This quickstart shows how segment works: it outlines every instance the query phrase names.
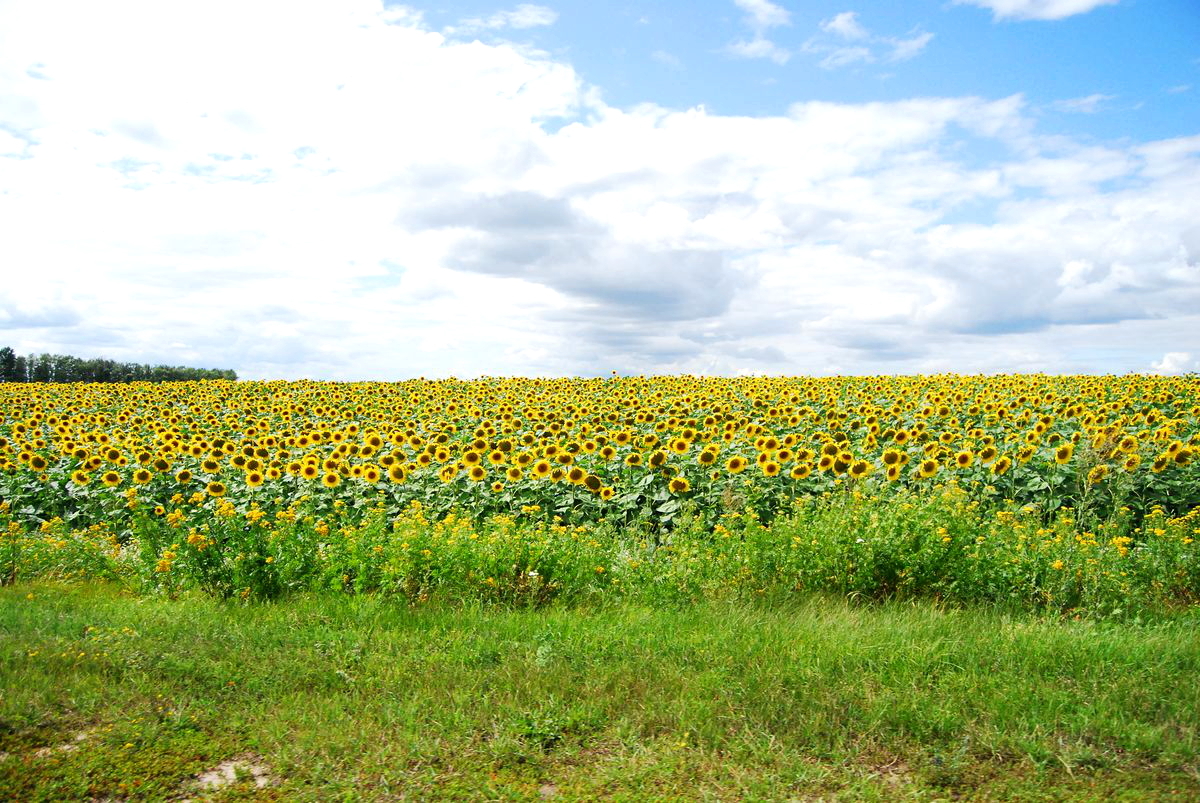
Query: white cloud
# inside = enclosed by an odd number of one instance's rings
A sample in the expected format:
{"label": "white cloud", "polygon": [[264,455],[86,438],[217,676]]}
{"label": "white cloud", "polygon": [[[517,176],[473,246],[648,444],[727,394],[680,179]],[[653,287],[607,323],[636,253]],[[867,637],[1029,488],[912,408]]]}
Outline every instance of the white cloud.
{"label": "white cloud", "polygon": [[729,44],[725,50],[736,57],[755,59],[762,58],[771,60],[777,64],[784,64],[792,57],[790,52],[769,40],[760,37],[749,40],[740,40]]}
{"label": "white cloud", "polygon": [[845,11],[821,22],[819,26],[820,31],[830,36],[814,36],[804,43],[802,52],[822,56],[817,65],[824,69],[831,70],[859,63],[873,63],[883,60],[894,63],[909,60],[919,55],[934,38],[932,33],[915,31],[907,38],[875,36],[859,22],[857,12]]}
{"label": "white cloud", "polygon": [[847,11],[840,13],[829,19],[822,22],[820,26],[823,31],[836,34],[845,39],[854,40],[868,38],[868,33],[857,20],[857,12]]}
{"label": "white cloud", "polygon": [[557,21],[558,13],[549,7],[532,4],[523,3],[510,10],[499,11],[487,17],[474,17],[463,20],[458,25],[447,28],[445,32],[450,35],[476,32],[486,30],[496,30],[510,28],[519,30],[553,25]]}
{"label": "white cloud", "polygon": [[[11,266],[0,294],[0,340],[25,353],[46,351],[234,368],[247,377],[397,378],[407,376],[701,371],[708,372],[1124,371],[1171,365],[1164,353],[1200,354],[1200,137],[1105,145],[1041,136],[1022,98],[955,97],[858,104],[804,102],[775,117],[735,117],[648,105],[621,110],[603,104],[566,64],[507,45],[455,41],[367,0],[310,3],[300,15],[287,0],[211,0],[204,16],[181,26],[159,2],[83,7],[69,28],[45,3],[29,0],[0,5],[0,128],[11,137],[0,143],[0,264]],[[991,161],[968,156],[981,142]]]}
{"label": "white cloud", "polygon": [[1191,354],[1186,352],[1169,352],[1163,355],[1162,359],[1154,363],[1150,368],[1151,373],[1166,375],[1178,375],[1190,372],[1200,372],[1200,358],[1193,358]]}
{"label": "white cloud", "polygon": [[1094,93],[1087,96],[1062,100],[1052,103],[1051,107],[1059,111],[1071,113],[1093,114],[1097,112],[1104,103],[1115,98],[1116,96],[1098,93]]}
{"label": "white cloud", "polygon": [[824,69],[834,69],[859,62],[869,63],[875,61],[871,50],[866,47],[842,47],[829,51],[818,65]]}
{"label": "white cloud", "polygon": [[734,0],[735,5],[747,14],[747,23],[757,32],[762,32],[771,28],[790,24],[790,13],[782,7],[767,0]]}
{"label": "white cloud", "polygon": [[1080,14],[1088,13],[1098,7],[1106,5],[1114,5],[1120,0],[955,0],[956,3],[972,5],[992,10],[994,19],[1041,20],[1057,20]]}
{"label": "white cloud", "polygon": [[909,60],[920,54],[934,37],[933,33],[923,32],[906,39],[897,39],[887,40],[892,49],[888,57],[890,61],[896,62]]}
{"label": "white cloud", "polygon": [[791,53],[767,38],[764,34],[772,28],[790,25],[790,13],[784,8],[766,0],[734,0],[735,4],[746,14],[744,22],[753,32],[752,39],[735,41],[726,47],[726,52],[739,58],[760,59],[768,59],[778,64],[784,64],[790,59]]}

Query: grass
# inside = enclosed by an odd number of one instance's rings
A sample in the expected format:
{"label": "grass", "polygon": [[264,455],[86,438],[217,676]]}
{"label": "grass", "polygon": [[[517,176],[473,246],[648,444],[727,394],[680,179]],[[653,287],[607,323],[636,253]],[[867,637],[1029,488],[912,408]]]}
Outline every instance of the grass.
{"label": "grass", "polygon": [[1200,619],[1193,613],[1139,622],[1065,619],[981,608],[945,609],[926,601],[861,606],[833,597],[809,596],[787,603],[716,601],[652,608],[630,601],[537,608],[430,603],[415,605],[369,595],[293,595],[277,603],[246,604],[186,593],[175,599],[130,596],[114,584],[38,582],[0,588],[0,798],[15,800],[105,799],[158,800],[197,794],[192,778],[231,757],[253,754],[268,768],[274,784],[258,790],[249,778],[212,794],[221,799],[802,799],[1186,800],[1200,797]]}

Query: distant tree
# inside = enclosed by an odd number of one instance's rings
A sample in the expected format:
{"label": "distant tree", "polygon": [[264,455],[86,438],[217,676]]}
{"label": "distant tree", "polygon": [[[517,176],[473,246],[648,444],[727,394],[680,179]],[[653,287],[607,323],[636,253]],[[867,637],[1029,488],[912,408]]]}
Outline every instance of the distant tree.
{"label": "distant tree", "polygon": [[132,362],[121,363],[105,358],[81,359],[73,356],[43,353],[39,355],[17,356],[11,347],[2,347],[0,351],[0,382],[133,382],[138,381],[161,382],[209,380],[237,380],[237,373],[228,369],[209,369],[178,366],[141,364]]}
{"label": "distant tree", "polygon": [[40,355],[31,355],[29,358],[29,374],[31,382],[47,383],[53,381],[52,372],[53,364],[51,355],[45,353]]}
{"label": "distant tree", "polygon": [[12,348],[7,346],[0,349],[0,382],[11,382],[16,381],[16,354]]}

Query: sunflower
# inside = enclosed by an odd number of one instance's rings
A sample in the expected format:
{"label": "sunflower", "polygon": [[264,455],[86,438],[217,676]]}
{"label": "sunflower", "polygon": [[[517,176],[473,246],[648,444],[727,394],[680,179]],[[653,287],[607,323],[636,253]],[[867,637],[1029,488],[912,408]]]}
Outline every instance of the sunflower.
{"label": "sunflower", "polygon": [[994,461],[998,456],[998,451],[994,446],[989,444],[980,451],[978,456],[982,465],[988,465]]}
{"label": "sunflower", "polygon": [[552,473],[552,467],[548,460],[540,460],[534,465],[533,472],[534,476],[540,478],[544,478]]}
{"label": "sunflower", "polygon": [[1006,473],[1011,467],[1012,461],[1007,455],[999,457],[992,465],[991,468],[992,473],[998,476],[1001,476]]}
{"label": "sunflower", "polygon": [[938,473],[939,467],[937,460],[933,459],[926,459],[922,461],[918,470],[918,475],[922,478],[930,478],[934,476]]}
{"label": "sunflower", "polygon": [[1073,455],[1074,447],[1073,443],[1067,442],[1057,448],[1054,454],[1054,461],[1060,465],[1064,465],[1070,461]]}
{"label": "sunflower", "polygon": [[773,477],[778,475],[781,469],[781,465],[773,460],[768,460],[760,465],[760,469],[763,474],[768,477]]}
{"label": "sunflower", "polygon": [[475,482],[483,481],[487,475],[487,470],[481,465],[472,465],[468,471],[468,478]]}
{"label": "sunflower", "polygon": [[706,449],[706,450],[700,452],[696,461],[701,465],[706,466],[712,465],[716,461],[717,455],[716,453]]}
{"label": "sunflower", "polygon": [[599,494],[602,499],[606,501],[610,500],[615,496],[615,491],[611,486],[605,486],[600,490]]}
{"label": "sunflower", "polygon": [[76,470],[71,475],[71,479],[74,484],[81,486],[83,486],[87,484],[89,480],[89,475],[85,472],[81,470]]}
{"label": "sunflower", "polygon": [[1097,485],[1103,482],[1109,474],[1110,468],[1107,464],[1101,464],[1092,468],[1087,475],[1087,483],[1090,485]]}
{"label": "sunflower", "polygon": [[145,469],[140,469],[133,474],[133,481],[138,484],[147,484],[152,478],[151,472]]}
{"label": "sunflower", "polygon": [[209,474],[217,473],[220,469],[220,465],[216,460],[209,458],[202,462],[201,467],[202,471]]}
{"label": "sunflower", "polygon": [[320,472],[318,465],[311,463],[305,463],[301,469],[301,475],[307,479],[315,479]]}
{"label": "sunflower", "polygon": [[206,487],[206,491],[210,496],[219,498],[225,495],[227,489],[225,485],[218,481],[210,481]]}
{"label": "sunflower", "polygon": [[851,476],[857,479],[865,476],[870,472],[873,467],[868,461],[860,459],[854,462],[850,467],[849,472]]}
{"label": "sunflower", "polygon": [[246,484],[250,487],[261,487],[265,480],[264,475],[258,471],[251,471],[246,474],[245,478]]}
{"label": "sunflower", "polygon": [[893,465],[889,466],[888,465],[885,476],[889,482],[893,482],[899,480],[902,475],[902,467],[898,464]]}
{"label": "sunflower", "polygon": [[901,453],[894,449],[889,449],[884,451],[881,459],[884,465],[889,467],[901,464]]}
{"label": "sunflower", "polygon": [[341,478],[339,474],[332,471],[327,471],[322,478],[322,485],[327,488],[337,488],[341,483]]}
{"label": "sunflower", "polygon": [[566,478],[569,483],[576,485],[582,484],[588,475],[583,469],[577,466],[572,466],[566,475]]}
{"label": "sunflower", "polygon": [[507,479],[511,482],[515,482],[520,481],[523,477],[523,472],[521,468],[517,466],[512,466],[507,469],[506,474]]}
{"label": "sunflower", "polygon": [[588,474],[583,481],[583,485],[593,492],[598,493],[602,486],[602,482],[600,478],[592,474]]}
{"label": "sunflower", "polygon": [[495,481],[490,485],[492,493],[500,493],[504,490],[505,486],[503,482],[499,481]]}
{"label": "sunflower", "polygon": [[671,493],[679,494],[688,492],[690,489],[690,485],[687,479],[681,476],[677,476],[671,480],[668,487]]}
{"label": "sunflower", "polygon": [[641,465],[643,461],[642,453],[634,452],[627,456],[624,462],[626,465],[635,467]]}
{"label": "sunflower", "polygon": [[970,467],[974,461],[974,454],[969,450],[962,450],[955,455],[955,465],[960,469],[965,469]]}
{"label": "sunflower", "polygon": [[790,477],[795,480],[802,480],[811,475],[812,467],[809,463],[796,463],[790,471]]}
{"label": "sunflower", "polygon": [[407,478],[406,472],[403,466],[398,464],[395,464],[388,468],[388,478],[393,483],[399,484],[404,483]]}
{"label": "sunflower", "polygon": [[747,460],[740,456],[732,456],[726,463],[726,470],[732,474],[740,474],[747,466]]}

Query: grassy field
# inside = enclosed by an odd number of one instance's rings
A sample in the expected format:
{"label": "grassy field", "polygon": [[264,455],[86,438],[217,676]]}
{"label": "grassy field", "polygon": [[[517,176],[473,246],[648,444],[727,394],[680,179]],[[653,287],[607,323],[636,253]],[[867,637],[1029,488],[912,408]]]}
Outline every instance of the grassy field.
{"label": "grassy field", "polygon": [[[834,597],[810,596],[779,604],[715,601],[651,608],[624,599],[599,606],[412,605],[375,596],[295,595],[276,603],[243,603],[187,593],[173,599],[129,595],[114,584],[33,582],[0,588],[0,793],[7,800],[162,799],[800,799],[1188,800],[1200,798],[1200,619],[1192,613],[1146,621],[1081,620],[986,609],[945,610],[928,601],[859,606]],[[234,757],[259,769],[262,787],[248,771],[226,788],[202,791],[195,778]]]}

